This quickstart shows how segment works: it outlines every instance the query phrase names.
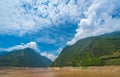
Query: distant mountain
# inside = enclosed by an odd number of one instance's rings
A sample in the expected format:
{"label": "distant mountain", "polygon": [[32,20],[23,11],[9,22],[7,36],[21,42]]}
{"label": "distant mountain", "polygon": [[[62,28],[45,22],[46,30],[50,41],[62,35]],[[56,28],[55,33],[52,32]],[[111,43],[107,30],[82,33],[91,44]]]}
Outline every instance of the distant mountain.
{"label": "distant mountain", "polygon": [[116,31],[118,32],[108,33],[103,35],[82,39],[76,42],[74,45],[68,46],[65,47],[57,59],[53,62],[52,66],[56,66],[60,67],[67,66],[93,66],[110,65],[120,65],[120,31]]}
{"label": "distant mountain", "polygon": [[9,52],[5,51],[0,51],[0,56],[3,56],[7,54]]}
{"label": "distant mountain", "polygon": [[42,56],[38,53],[34,51],[35,50],[28,48],[26,48],[21,50],[12,51],[6,54],[7,55],[0,56],[0,67],[7,67],[5,66],[10,67],[47,67],[53,62],[47,58]]}

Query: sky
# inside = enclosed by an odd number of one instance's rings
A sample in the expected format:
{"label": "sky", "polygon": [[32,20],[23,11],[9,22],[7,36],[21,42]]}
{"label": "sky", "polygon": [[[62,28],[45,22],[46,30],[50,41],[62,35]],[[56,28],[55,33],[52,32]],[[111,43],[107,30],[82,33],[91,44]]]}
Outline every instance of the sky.
{"label": "sky", "polygon": [[102,34],[120,30],[120,4],[119,0],[1,0],[0,3],[0,51],[11,51],[17,49],[23,49],[28,47],[34,49],[34,50],[39,52],[42,56],[46,56],[47,57],[53,61],[59,55],[63,48],[67,45],[72,45],[78,41],[79,40],[87,37],[100,35]]}

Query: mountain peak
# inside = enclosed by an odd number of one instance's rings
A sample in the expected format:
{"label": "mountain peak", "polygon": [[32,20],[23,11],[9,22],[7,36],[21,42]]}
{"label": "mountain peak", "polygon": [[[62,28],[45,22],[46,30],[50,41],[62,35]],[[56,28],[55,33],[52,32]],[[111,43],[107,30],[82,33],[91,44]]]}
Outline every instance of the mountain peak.
{"label": "mountain peak", "polygon": [[32,49],[30,48],[26,48],[24,49],[18,50],[9,52],[9,53],[5,55],[0,57],[0,66],[4,67],[4,66],[19,67],[47,67],[51,64],[51,60],[47,59],[47,58],[42,56],[38,53]]}

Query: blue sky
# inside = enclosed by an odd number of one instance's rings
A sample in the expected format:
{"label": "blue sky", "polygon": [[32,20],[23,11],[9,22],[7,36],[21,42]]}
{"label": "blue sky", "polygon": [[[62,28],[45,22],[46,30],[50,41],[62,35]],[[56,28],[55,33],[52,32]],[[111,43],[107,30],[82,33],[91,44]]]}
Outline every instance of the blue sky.
{"label": "blue sky", "polygon": [[40,52],[40,54],[49,58],[53,61],[59,54],[66,45],[71,45],[75,43],[77,41],[83,38],[89,37],[90,36],[94,36],[119,30],[120,30],[120,4],[118,0],[1,0],[0,5],[0,28],[0,50],[6,50],[8,51],[16,49],[21,49],[27,47],[33,48],[34,49]]}

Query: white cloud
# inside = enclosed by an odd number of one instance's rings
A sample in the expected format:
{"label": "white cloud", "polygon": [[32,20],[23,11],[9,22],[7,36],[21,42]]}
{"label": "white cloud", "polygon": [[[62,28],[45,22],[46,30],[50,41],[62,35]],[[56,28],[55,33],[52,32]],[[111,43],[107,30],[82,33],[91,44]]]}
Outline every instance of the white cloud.
{"label": "white cloud", "polygon": [[26,44],[21,43],[23,44],[19,45],[18,45],[8,48],[0,48],[0,51],[7,51],[18,50],[28,48],[30,48],[34,50],[38,51],[37,45],[36,42],[30,42]]}
{"label": "white cloud", "polygon": [[[26,34],[31,34],[37,32],[38,32],[44,28],[48,28],[52,26],[58,26],[63,23],[67,23],[65,22],[68,21],[72,23],[78,23],[78,27],[80,27],[75,31],[77,32],[72,40],[67,43],[68,45],[72,45],[73,44],[80,39],[91,36],[99,35],[105,33],[111,32],[116,30],[120,30],[120,24],[119,26],[120,18],[120,2],[117,0],[1,0],[0,5],[1,5],[0,10],[0,26],[1,26],[0,30],[0,34],[8,34],[13,35],[22,36]],[[55,41],[51,39],[49,39],[45,40],[50,42],[48,43],[54,43]],[[43,39],[39,38],[38,41],[42,41]]]}
{"label": "white cloud", "polygon": [[81,19],[79,24],[79,28],[76,30],[77,32],[72,40],[67,43],[68,45],[72,45],[73,44],[80,39],[91,36],[94,36],[102,34],[107,33],[118,30],[120,30],[120,2],[119,4],[118,0],[93,0],[93,1],[92,5],[88,8],[88,11],[85,11],[85,18]]}
{"label": "white cloud", "polygon": [[57,58],[56,56],[47,52],[43,52],[39,54],[43,56],[44,56],[53,61]]}
{"label": "white cloud", "polygon": [[79,22],[83,15],[83,11],[87,10],[87,7],[91,4],[91,0],[58,0],[1,0],[0,5],[1,5],[0,10],[0,26],[3,26],[0,29],[0,34],[13,34],[18,36],[22,36],[28,33],[32,33],[37,32],[43,28],[45,27],[49,27],[55,25],[53,26],[58,26],[59,24],[64,23],[69,20],[72,24],[73,23]]}
{"label": "white cloud", "polygon": [[43,37],[41,38],[37,38],[37,40],[35,41],[40,42],[50,44],[55,44],[57,42],[55,41],[57,40],[53,39],[47,37]]}

